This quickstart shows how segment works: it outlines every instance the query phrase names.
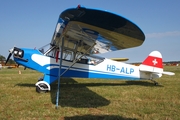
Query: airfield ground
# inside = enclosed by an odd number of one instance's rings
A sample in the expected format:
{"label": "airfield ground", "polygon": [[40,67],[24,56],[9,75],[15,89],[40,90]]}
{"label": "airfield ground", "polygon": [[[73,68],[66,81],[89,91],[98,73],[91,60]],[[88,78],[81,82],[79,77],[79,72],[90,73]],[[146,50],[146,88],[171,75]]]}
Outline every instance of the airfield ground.
{"label": "airfield ground", "polygon": [[120,119],[141,120],[155,120],[153,119],[162,120],[176,120],[180,119],[180,66],[167,66],[164,70],[174,72],[177,74],[174,76],[167,76],[165,75],[157,81],[163,85],[159,86],[155,86],[152,82],[147,80],[143,81],[125,81],[111,80],[111,81],[100,79],[74,79],[70,78],[66,79],[62,79],[60,89],[60,95],[59,108],[55,110],[55,104],[56,90],[57,84],[52,84],[52,91],[47,93],[41,94],[35,92],[35,84],[38,78],[42,76],[42,74],[32,70],[23,70],[23,68],[4,69],[0,70],[0,119],[24,120],[31,119],[35,119],[58,120],[78,120],[91,119],[116,120]]}

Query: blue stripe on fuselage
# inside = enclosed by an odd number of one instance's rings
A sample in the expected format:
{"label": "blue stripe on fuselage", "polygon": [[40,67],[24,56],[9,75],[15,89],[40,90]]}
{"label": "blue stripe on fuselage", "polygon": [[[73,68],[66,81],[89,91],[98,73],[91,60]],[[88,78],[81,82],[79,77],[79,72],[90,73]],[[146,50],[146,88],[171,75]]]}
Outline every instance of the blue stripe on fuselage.
{"label": "blue stripe on fuselage", "polygon": [[[97,72],[98,71],[87,71],[89,72],[81,71],[73,70],[69,70],[62,76],[65,77],[70,77],[68,76],[75,77],[90,78],[96,78],[111,79],[109,78],[118,79],[126,79],[135,80],[139,80],[139,78],[132,77],[123,75],[116,75],[118,74],[114,75],[116,74],[107,73],[107,72],[105,73],[101,71]],[[62,71],[64,71],[63,69]]]}

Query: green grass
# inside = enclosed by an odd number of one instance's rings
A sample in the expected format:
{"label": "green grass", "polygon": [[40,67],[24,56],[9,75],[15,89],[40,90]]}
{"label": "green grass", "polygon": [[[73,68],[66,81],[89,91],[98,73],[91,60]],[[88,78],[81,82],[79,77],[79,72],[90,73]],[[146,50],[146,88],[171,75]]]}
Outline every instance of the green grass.
{"label": "green grass", "polygon": [[[13,69],[4,69],[0,70],[0,119],[8,119],[12,120],[17,119],[17,120],[32,119],[39,120],[43,119],[50,120],[50,119],[55,120],[59,119],[66,120],[102,119],[105,120],[125,119],[140,120],[176,120],[180,119],[180,67],[172,66],[167,66],[164,70],[174,72],[177,74],[174,76],[167,76],[165,75],[157,81],[163,85],[159,86],[155,86],[152,82],[147,80],[143,81],[126,81],[110,80],[94,79],[76,79],[67,78],[62,79],[60,89],[60,95],[59,108],[55,110],[55,106],[56,92],[57,84],[53,84],[51,92],[40,94],[35,92],[35,84],[38,78],[42,76],[42,74],[32,70],[23,70],[23,68]],[[22,74],[18,74],[19,70],[20,70]]]}

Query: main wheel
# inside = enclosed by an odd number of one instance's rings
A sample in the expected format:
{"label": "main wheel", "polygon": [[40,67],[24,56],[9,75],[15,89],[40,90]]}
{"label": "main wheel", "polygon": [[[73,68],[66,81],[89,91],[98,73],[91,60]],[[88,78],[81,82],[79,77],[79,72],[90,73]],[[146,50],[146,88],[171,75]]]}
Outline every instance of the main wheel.
{"label": "main wheel", "polygon": [[36,85],[36,92],[40,93],[44,93],[48,92],[48,86],[47,85],[43,83],[39,83],[37,87]]}

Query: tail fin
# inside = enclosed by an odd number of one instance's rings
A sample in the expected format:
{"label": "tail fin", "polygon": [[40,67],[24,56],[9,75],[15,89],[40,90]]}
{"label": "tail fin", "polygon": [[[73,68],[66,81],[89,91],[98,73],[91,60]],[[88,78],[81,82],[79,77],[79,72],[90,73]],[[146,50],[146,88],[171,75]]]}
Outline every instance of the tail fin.
{"label": "tail fin", "polygon": [[174,75],[174,73],[170,72],[164,72],[163,69],[163,62],[161,53],[158,51],[154,51],[150,53],[148,57],[144,60],[140,66],[140,71],[145,71],[154,73],[158,73],[170,75]]}
{"label": "tail fin", "polygon": [[140,70],[143,71],[153,72],[162,73],[163,71],[162,57],[161,53],[157,51],[154,51],[150,53],[148,57],[144,60],[140,66]]}

